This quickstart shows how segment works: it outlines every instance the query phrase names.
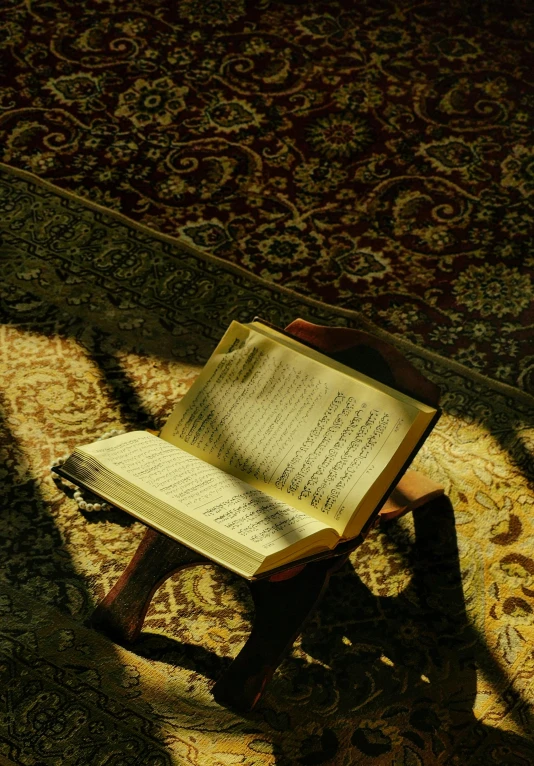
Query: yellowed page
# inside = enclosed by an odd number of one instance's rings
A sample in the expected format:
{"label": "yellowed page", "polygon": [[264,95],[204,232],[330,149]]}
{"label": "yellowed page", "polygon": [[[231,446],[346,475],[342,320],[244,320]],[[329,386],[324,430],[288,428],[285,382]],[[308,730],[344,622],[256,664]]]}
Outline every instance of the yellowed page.
{"label": "yellowed page", "polygon": [[375,389],[386,393],[395,398],[412,406],[424,413],[429,413],[433,415],[437,410],[433,407],[421,402],[408,395],[345,365],[300,342],[294,338],[285,334],[258,321],[255,321],[245,325],[281,344],[342,373],[352,379],[365,383]]}
{"label": "yellowed page", "polygon": [[400,449],[406,435],[415,424],[420,436],[424,429],[419,408],[409,398],[378,389],[363,376],[359,376],[326,366],[317,359],[300,354],[250,327],[233,322],[194,385],[174,410],[161,433],[162,438],[211,463],[326,523],[342,534],[362,499],[378,479],[399,449],[400,456],[388,470],[392,480],[413,447],[414,440]]}
{"label": "yellowed page", "polygon": [[[280,551],[298,541],[326,528],[324,524],[267,495],[238,479],[146,432],[133,432],[78,448],[77,452],[93,457],[119,477],[133,483],[151,495],[221,534],[234,540],[264,557]],[[180,538],[179,522],[175,525],[171,515],[161,519],[157,526]],[[151,525],[155,520],[153,516],[143,518],[142,512],[134,514]]]}

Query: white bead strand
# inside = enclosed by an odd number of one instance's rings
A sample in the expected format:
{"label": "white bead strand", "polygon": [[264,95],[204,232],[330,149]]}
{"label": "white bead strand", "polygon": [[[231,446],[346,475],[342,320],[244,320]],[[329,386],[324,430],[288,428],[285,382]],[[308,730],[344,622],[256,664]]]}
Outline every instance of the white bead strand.
{"label": "white bead strand", "polygon": [[[113,508],[110,504],[101,500],[93,503],[89,502],[85,499],[80,488],[71,482],[55,474],[54,478],[66,486],[74,489],[73,498],[79,509],[85,512],[104,512],[109,511]],[[106,439],[126,433],[123,429],[114,429],[99,437],[97,441]],[[54,468],[62,466],[68,458],[68,456],[57,458],[52,464],[50,468]]]}

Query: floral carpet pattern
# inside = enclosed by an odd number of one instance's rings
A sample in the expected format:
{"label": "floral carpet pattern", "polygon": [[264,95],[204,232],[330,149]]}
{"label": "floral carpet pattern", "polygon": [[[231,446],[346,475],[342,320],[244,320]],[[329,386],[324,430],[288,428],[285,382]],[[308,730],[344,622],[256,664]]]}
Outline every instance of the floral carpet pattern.
{"label": "floral carpet pattern", "polygon": [[272,681],[257,711],[246,719],[214,704],[209,688],[248,636],[252,607],[245,581],[217,567],[193,567],[165,584],[155,596],[139,640],[129,647],[118,646],[85,625],[95,605],[121,574],[143,534],[143,526],[120,512],[82,514],[68,491],[53,481],[49,468],[54,459],[112,429],[158,426],[186,390],[230,320],[259,314],[283,325],[298,315],[321,323],[370,328],[358,314],[315,303],[71,196],[26,175],[0,171],[0,366],[1,394],[0,451],[0,762],[20,766],[354,766],[503,766],[529,766],[534,760],[534,628],[533,399],[528,394],[482,377],[401,339],[393,342],[442,389],[444,415],[417,459],[417,466],[446,487],[447,499],[374,531],[332,581],[323,602]]}
{"label": "floral carpet pattern", "polygon": [[0,84],[0,159],[113,209],[160,232],[177,236],[257,275],[333,306],[360,311],[382,328],[524,390],[534,390],[533,123],[534,10],[528,0],[479,0],[411,3],[407,0],[302,2],[275,0],[86,0],[33,0],[30,4],[12,1],[3,5]]}

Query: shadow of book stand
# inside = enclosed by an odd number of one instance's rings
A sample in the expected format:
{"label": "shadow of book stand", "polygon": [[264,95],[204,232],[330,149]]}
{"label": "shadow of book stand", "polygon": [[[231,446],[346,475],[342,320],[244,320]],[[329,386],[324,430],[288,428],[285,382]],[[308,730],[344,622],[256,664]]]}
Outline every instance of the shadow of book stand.
{"label": "shadow of book stand", "polygon": [[[343,565],[378,519],[391,519],[413,510],[444,493],[442,488],[420,473],[407,471],[388,498],[382,508],[375,513],[357,538],[338,545],[334,551],[293,563],[288,567],[248,581],[255,609],[253,625],[249,638],[237,656],[215,684],[211,692],[217,702],[242,713],[250,712],[257,703],[274,672],[302,630],[305,622],[318,604],[327,588],[331,575]],[[91,619],[92,626],[121,642],[131,642],[138,638],[154,592],[172,575],[187,567],[211,563],[203,556],[157,531],[148,529],[130,563],[116,584],[96,608]],[[285,331],[302,342],[363,373],[433,406],[438,406],[439,389],[411,365],[394,347],[363,331],[318,326],[297,318]]]}

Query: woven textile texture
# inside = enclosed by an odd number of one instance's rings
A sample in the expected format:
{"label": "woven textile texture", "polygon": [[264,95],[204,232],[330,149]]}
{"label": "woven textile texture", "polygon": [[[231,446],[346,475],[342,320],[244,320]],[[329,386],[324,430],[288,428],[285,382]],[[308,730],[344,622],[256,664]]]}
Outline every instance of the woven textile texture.
{"label": "woven textile texture", "polygon": [[86,619],[123,570],[143,535],[143,527],[121,512],[81,514],[71,495],[52,481],[49,465],[58,457],[112,429],[157,426],[188,387],[230,320],[262,315],[283,326],[298,315],[316,322],[373,329],[356,313],[330,309],[275,286],[36,181],[4,170],[0,174],[2,257],[0,261],[1,496],[0,549],[0,761],[19,766],[234,766],[341,766],[530,765],[534,760],[532,705],[534,694],[533,428],[533,400],[526,393],[489,381],[406,341],[395,341],[402,352],[442,388],[444,415],[417,459],[417,467],[445,486],[448,499],[374,531],[333,580],[323,602],[274,678],[256,712],[246,719],[213,703],[209,687],[241,646],[250,627],[252,608],[245,581],[215,566],[191,568],[169,582],[156,594],[140,638],[127,649],[85,627]]}
{"label": "woven textile texture", "polygon": [[0,160],[30,171],[159,231],[174,235],[266,279],[333,306],[359,311],[383,328],[497,379],[532,391],[534,366],[533,143],[534,10],[529,0],[421,0],[337,0],[293,3],[271,0],[83,0],[36,0],[4,3],[0,45]]}

